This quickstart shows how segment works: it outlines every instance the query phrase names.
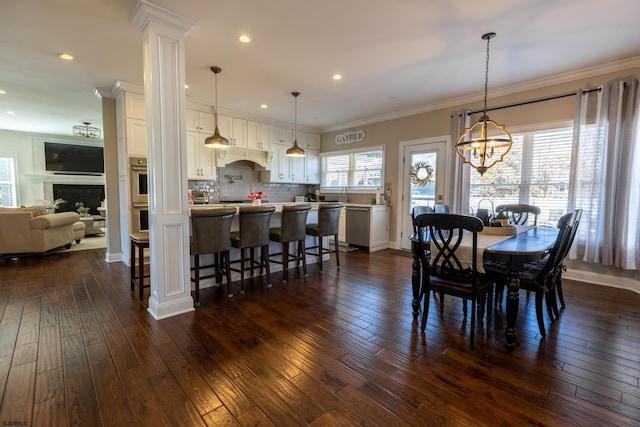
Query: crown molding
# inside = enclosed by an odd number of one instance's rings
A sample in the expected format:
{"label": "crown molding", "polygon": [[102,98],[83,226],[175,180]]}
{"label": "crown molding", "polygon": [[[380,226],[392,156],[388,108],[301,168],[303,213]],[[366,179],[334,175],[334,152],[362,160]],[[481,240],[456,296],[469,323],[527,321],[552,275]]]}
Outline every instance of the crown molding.
{"label": "crown molding", "polygon": [[[558,74],[511,85],[503,86],[491,89],[491,98],[499,97],[569,82],[591,77],[625,70],[640,67],[640,57],[635,57]],[[360,120],[326,127],[321,129],[322,133],[337,131],[401,118],[425,113],[442,109],[456,107],[469,103],[480,101],[484,98],[484,90],[459,97],[443,99],[410,109],[387,113],[382,115],[374,116]]]}

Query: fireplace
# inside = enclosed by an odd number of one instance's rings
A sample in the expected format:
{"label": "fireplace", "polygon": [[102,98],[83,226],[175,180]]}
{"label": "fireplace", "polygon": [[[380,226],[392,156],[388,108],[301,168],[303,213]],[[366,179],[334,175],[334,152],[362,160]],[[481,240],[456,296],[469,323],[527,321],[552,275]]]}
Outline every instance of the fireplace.
{"label": "fireplace", "polygon": [[62,198],[68,202],[59,206],[58,212],[76,211],[76,203],[81,202],[90,209],[89,213],[92,215],[99,215],[97,208],[101,206],[101,202],[105,199],[105,190],[103,185],[90,185],[68,184],[53,184],[53,198],[56,199]]}

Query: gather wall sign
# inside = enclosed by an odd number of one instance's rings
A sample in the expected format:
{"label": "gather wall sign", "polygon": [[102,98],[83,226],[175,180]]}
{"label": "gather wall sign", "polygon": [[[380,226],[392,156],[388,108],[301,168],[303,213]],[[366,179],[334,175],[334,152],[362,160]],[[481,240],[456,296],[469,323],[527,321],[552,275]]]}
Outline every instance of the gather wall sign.
{"label": "gather wall sign", "polygon": [[357,130],[355,131],[350,131],[336,135],[335,141],[337,145],[350,144],[357,142],[363,141],[366,137],[365,130]]}

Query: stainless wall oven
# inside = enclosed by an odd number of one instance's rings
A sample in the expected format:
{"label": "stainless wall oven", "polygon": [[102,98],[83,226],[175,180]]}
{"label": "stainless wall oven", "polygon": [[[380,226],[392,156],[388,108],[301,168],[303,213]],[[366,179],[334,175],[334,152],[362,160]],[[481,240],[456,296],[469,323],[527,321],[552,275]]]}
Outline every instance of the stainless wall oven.
{"label": "stainless wall oven", "polygon": [[130,166],[131,201],[134,204],[148,204],[148,191],[147,168],[147,158],[131,157],[129,162]]}
{"label": "stainless wall oven", "polygon": [[147,159],[139,157],[132,157],[129,159],[130,175],[131,218],[132,232],[136,232],[148,230],[148,186],[147,163]]}

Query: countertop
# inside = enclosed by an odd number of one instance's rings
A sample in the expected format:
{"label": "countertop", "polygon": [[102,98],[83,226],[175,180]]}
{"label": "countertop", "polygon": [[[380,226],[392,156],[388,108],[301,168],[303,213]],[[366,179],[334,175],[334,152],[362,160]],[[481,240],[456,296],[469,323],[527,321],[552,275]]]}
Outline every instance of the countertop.
{"label": "countertop", "polygon": [[[190,209],[206,208],[211,207],[233,207],[237,208],[242,207],[248,207],[252,205],[249,203],[223,203],[202,204],[190,205]],[[311,210],[316,211],[321,203],[322,202],[292,202],[272,203],[266,202],[261,205],[264,206],[273,206],[276,208],[276,212],[280,212],[283,205],[302,204],[308,204],[312,206]],[[356,207],[379,208],[388,207],[388,205],[361,204],[353,203],[345,203],[345,207]]]}

